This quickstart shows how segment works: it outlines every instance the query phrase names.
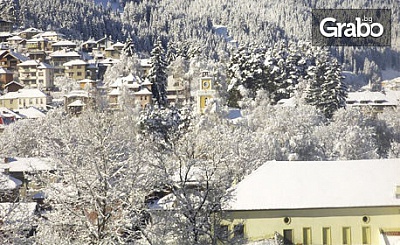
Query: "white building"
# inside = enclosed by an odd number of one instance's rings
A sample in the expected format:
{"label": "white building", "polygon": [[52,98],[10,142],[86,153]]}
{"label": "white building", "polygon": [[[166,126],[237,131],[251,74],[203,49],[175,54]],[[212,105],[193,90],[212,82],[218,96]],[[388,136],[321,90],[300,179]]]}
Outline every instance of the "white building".
{"label": "white building", "polygon": [[46,110],[47,100],[47,95],[40,90],[38,89],[21,89],[16,92],[11,92],[7,93],[2,96],[0,96],[0,107],[5,107],[12,110],[21,109],[31,107],[37,107],[35,108]]}

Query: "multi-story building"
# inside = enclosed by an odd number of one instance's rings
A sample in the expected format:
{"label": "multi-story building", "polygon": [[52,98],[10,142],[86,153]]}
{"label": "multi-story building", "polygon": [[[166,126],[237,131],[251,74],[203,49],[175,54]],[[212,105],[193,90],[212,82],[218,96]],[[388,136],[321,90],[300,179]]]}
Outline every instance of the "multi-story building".
{"label": "multi-story building", "polygon": [[19,46],[25,39],[17,35],[15,36],[14,36],[7,38],[7,42],[9,46],[15,48],[19,47]]}
{"label": "multi-story building", "polygon": [[19,53],[9,50],[0,50],[0,67],[2,67],[8,70],[12,71],[16,71],[18,68],[17,66],[18,64],[28,60],[29,59],[25,56]]}
{"label": "multi-story building", "polygon": [[35,108],[46,110],[47,100],[48,99],[47,95],[38,89],[21,89],[16,92],[11,92],[7,93],[0,97],[0,107],[5,107],[12,110],[16,110],[31,107],[37,107]]}
{"label": "multi-story building", "polygon": [[50,63],[54,68],[54,76],[57,77],[61,77],[65,75],[65,67],[62,65],[70,61],[75,60],[80,58],[80,54],[74,51],[71,51],[61,50],[52,53],[48,56],[50,56]]}
{"label": "multi-story building", "polygon": [[339,244],[364,244],[379,245],[398,244],[400,232],[400,159],[376,159],[372,160],[338,161],[275,161],[267,162],[242,180],[230,190],[230,198],[224,207],[223,220],[220,227],[215,227],[220,233],[220,239],[227,241],[236,241],[236,243],[251,243],[270,244],[268,240],[275,237],[282,237],[285,244],[324,244],[328,245]]}
{"label": "multi-story building", "polygon": [[77,81],[78,80],[82,80],[86,78],[86,68],[87,64],[85,61],[78,59],[74,60],[72,60],[63,64],[63,65],[65,68],[65,77],[71,78]]}
{"label": "multi-story building", "polygon": [[125,45],[119,42],[118,42],[109,47],[104,50],[106,59],[107,58],[112,58],[119,59],[121,55],[123,49]]}
{"label": "multi-story building", "polygon": [[24,30],[19,33],[20,34],[18,35],[24,39],[29,39],[34,38],[32,37],[38,34],[44,32],[40,30],[35,28],[28,28]]}
{"label": "multi-story building", "polygon": [[53,52],[65,49],[68,50],[75,50],[75,49],[77,46],[77,44],[71,41],[67,40],[63,40],[56,42],[51,45],[52,47]]}
{"label": "multi-story building", "polygon": [[49,51],[51,43],[50,42],[48,39],[41,37],[37,37],[39,38],[34,38],[24,41],[25,43],[25,47],[27,52],[36,51]]}
{"label": "multi-story building", "polygon": [[29,60],[22,63],[18,64],[19,79],[21,83],[22,83],[28,88],[34,88],[49,89],[53,88],[54,84],[54,70],[52,66],[48,64],[34,60]]}
{"label": "multi-story building", "polygon": [[65,35],[60,33],[58,33],[54,31],[46,31],[44,32],[43,32],[33,36],[32,38],[39,38],[39,37],[48,39],[52,43],[60,41],[64,39],[65,39]]}

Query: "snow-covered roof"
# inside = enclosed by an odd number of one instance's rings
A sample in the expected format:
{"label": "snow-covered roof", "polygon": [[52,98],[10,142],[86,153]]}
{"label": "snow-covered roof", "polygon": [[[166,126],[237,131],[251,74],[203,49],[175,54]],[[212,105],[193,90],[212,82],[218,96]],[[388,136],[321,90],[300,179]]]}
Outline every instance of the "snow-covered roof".
{"label": "snow-covered roof", "polygon": [[106,59],[99,61],[99,64],[106,65],[113,64],[115,64],[121,61],[119,59],[115,59],[109,58],[107,59]]}
{"label": "snow-covered roof", "polygon": [[78,99],[78,100],[73,101],[72,103],[68,104],[68,107],[80,107],[85,106],[85,102],[84,104],[83,101]]}
{"label": "snow-covered roof", "polygon": [[80,65],[84,65],[88,64],[84,61],[79,59],[76,59],[72,60],[63,64],[63,66],[69,66]]}
{"label": "snow-covered roof", "polygon": [[0,74],[12,74],[14,73],[2,67],[0,67]]}
{"label": "snow-covered roof", "polygon": [[18,64],[17,66],[39,66],[39,62],[36,60],[28,60],[23,62]]}
{"label": "snow-covered roof", "polygon": [[0,187],[0,191],[8,190],[12,190],[17,188],[22,185],[22,181],[6,174],[0,171],[0,183],[1,183]]}
{"label": "snow-covered roof", "polygon": [[74,90],[70,92],[66,95],[64,96],[68,98],[73,97],[89,97],[89,93],[87,91],[79,90]]}
{"label": "snow-covered roof", "polygon": [[45,98],[48,96],[38,89],[21,89],[15,92],[11,92],[7,93],[2,96],[0,96],[0,99],[8,99],[27,98]]}
{"label": "snow-covered roof", "polygon": [[0,32],[0,37],[12,37],[13,35],[9,32]]}
{"label": "snow-covered roof", "polygon": [[34,119],[41,118],[45,117],[45,114],[41,111],[34,107],[30,107],[26,109],[18,109],[18,114],[19,114],[25,118],[30,119]]}
{"label": "snow-covered roof", "polygon": [[88,40],[82,43],[82,45],[89,44],[96,44],[97,42],[95,40],[91,39],[92,40]]}
{"label": "snow-covered roof", "polygon": [[380,92],[362,91],[364,92],[349,92],[346,101],[347,104],[355,104],[360,105],[364,104],[365,105],[396,105],[396,101],[393,101],[384,94]]}
{"label": "snow-covered roof", "polygon": [[39,63],[41,64],[37,67],[40,69],[53,69],[54,67],[52,65],[42,62]]}
{"label": "snow-covered roof", "polygon": [[151,65],[151,59],[149,58],[145,59],[140,59],[140,66],[145,67],[150,67]]}
{"label": "snow-covered roof", "polygon": [[377,159],[375,160],[331,161],[273,161],[267,162],[245,178],[234,187],[232,200],[224,208],[228,210],[263,210],[286,209],[323,208],[354,207],[400,206],[400,198],[396,198],[396,187],[400,186],[400,159]]}
{"label": "snow-covered roof", "polygon": [[29,58],[25,56],[20,53],[8,50],[6,50],[4,51],[9,52],[10,55],[21,61],[25,61],[29,60]]}
{"label": "snow-covered roof", "polygon": [[107,48],[106,47],[105,51],[112,51],[116,49],[112,46]]}
{"label": "snow-covered roof", "polygon": [[23,224],[26,221],[33,218],[34,217],[37,203],[35,202],[31,202],[27,203],[23,202],[16,202],[14,203],[0,203],[0,219],[2,223],[7,224],[19,223]]}
{"label": "snow-covered roof", "polygon": [[20,32],[21,33],[37,33],[44,32],[36,28],[30,27],[32,28],[28,28]]}
{"label": "snow-covered roof", "polygon": [[75,52],[77,51],[71,51],[59,50],[57,51],[56,51],[50,54],[50,57],[78,57],[78,58],[80,57],[79,53]]}
{"label": "snow-covered roof", "polygon": [[16,119],[20,119],[24,118],[23,116],[9,109],[4,107],[0,107],[0,115],[9,115],[15,117]]}
{"label": "snow-covered roof", "polygon": [[52,46],[62,46],[60,47],[68,46],[72,46],[76,47],[77,45],[77,44],[71,41],[67,40],[63,40],[59,41],[55,43],[52,44]]}
{"label": "snow-covered roof", "polygon": [[17,35],[18,36],[14,36],[7,39],[7,41],[18,41],[25,40],[23,38]]}
{"label": "snow-covered roof", "polygon": [[6,169],[8,168],[10,173],[15,172],[25,172],[44,171],[49,171],[54,170],[56,169],[54,164],[53,162],[52,164],[50,159],[40,158],[13,158],[7,163],[0,163],[0,169]]}
{"label": "snow-covered roof", "polygon": [[152,84],[149,79],[146,78],[140,85],[152,85]]}
{"label": "snow-covered roof", "polygon": [[389,100],[393,102],[393,101],[397,101],[397,105],[400,105],[400,91],[399,91],[387,90],[389,91],[385,91],[385,93],[387,97],[388,99],[389,97]]}
{"label": "snow-covered roof", "polygon": [[112,89],[109,93],[109,95],[116,96],[117,96],[121,95],[121,91],[117,88],[116,89]]}
{"label": "snow-covered roof", "polygon": [[6,87],[12,84],[16,84],[20,86],[20,87],[24,87],[24,85],[16,81],[12,81],[8,83],[4,86]]}
{"label": "snow-covered roof", "polygon": [[118,42],[112,45],[112,47],[116,47],[123,48],[125,45],[122,43],[118,41]]}
{"label": "snow-covered roof", "polygon": [[34,36],[32,37],[49,37],[56,36],[63,37],[66,35],[59,33],[58,33],[54,31],[48,31],[44,32],[37,34]]}
{"label": "snow-covered roof", "polygon": [[145,87],[141,87],[143,88],[139,91],[134,93],[136,95],[152,95],[152,93]]}

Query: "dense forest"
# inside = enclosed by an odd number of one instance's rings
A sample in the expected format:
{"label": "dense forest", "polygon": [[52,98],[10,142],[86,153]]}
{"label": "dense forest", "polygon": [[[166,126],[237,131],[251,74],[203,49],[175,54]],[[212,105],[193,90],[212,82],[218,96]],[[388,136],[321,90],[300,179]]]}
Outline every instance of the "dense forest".
{"label": "dense forest", "polygon": [[[129,38],[133,40],[136,51],[148,55],[151,50],[156,39],[160,37],[165,48],[169,42],[189,42],[199,47],[206,58],[216,60],[222,60],[231,54],[231,48],[239,45],[256,44],[271,45],[279,40],[302,40],[309,41],[311,34],[310,21],[312,8],[390,8],[392,12],[392,46],[387,48],[337,47],[330,49],[346,70],[364,74],[366,81],[374,77],[381,77],[381,70],[399,67],[400,62],[398,52],[400,47],[399,26],[394,24],[399,22],[399,1],[391,0],[369,1],[327,0],[319,1],[311,0],[293,1],[295,0],[269,1],[232,1],[224,0],[220,1],[202,0],[191,1],[179,0],[165,0],[161,1],[147,0],[113,0],[105,4],[100,4],[108,1],[84,0],[59,0],[51,1],[29,0],[14,0],[12,1],[0,1],[0,8],[3,18],[13,20],[21,28],[32,26],[43,29],[55,29],[67,35],[70,39],[83,40],[108,36],[115,40],[124,41]],[[227,32],[217,36],[216,26],[223,26],[227,28]],[[232,40],[237,41],[230,46]]]}

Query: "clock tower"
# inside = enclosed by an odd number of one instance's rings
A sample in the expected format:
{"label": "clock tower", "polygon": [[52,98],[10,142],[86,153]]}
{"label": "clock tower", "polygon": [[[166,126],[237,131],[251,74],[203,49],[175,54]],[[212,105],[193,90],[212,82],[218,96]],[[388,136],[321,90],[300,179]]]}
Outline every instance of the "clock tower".
{"label": "clock tower", "polygon": [[215,92],[214,87],[214,83],[213,78],[208,74],[210,73],[206,70],[202,70],[202,75],[200,79],[200,87],[197,93],[197,106],[199,113],[203,113],[205,108],[208,104],[210,100],[214,98],[214,94]]}

